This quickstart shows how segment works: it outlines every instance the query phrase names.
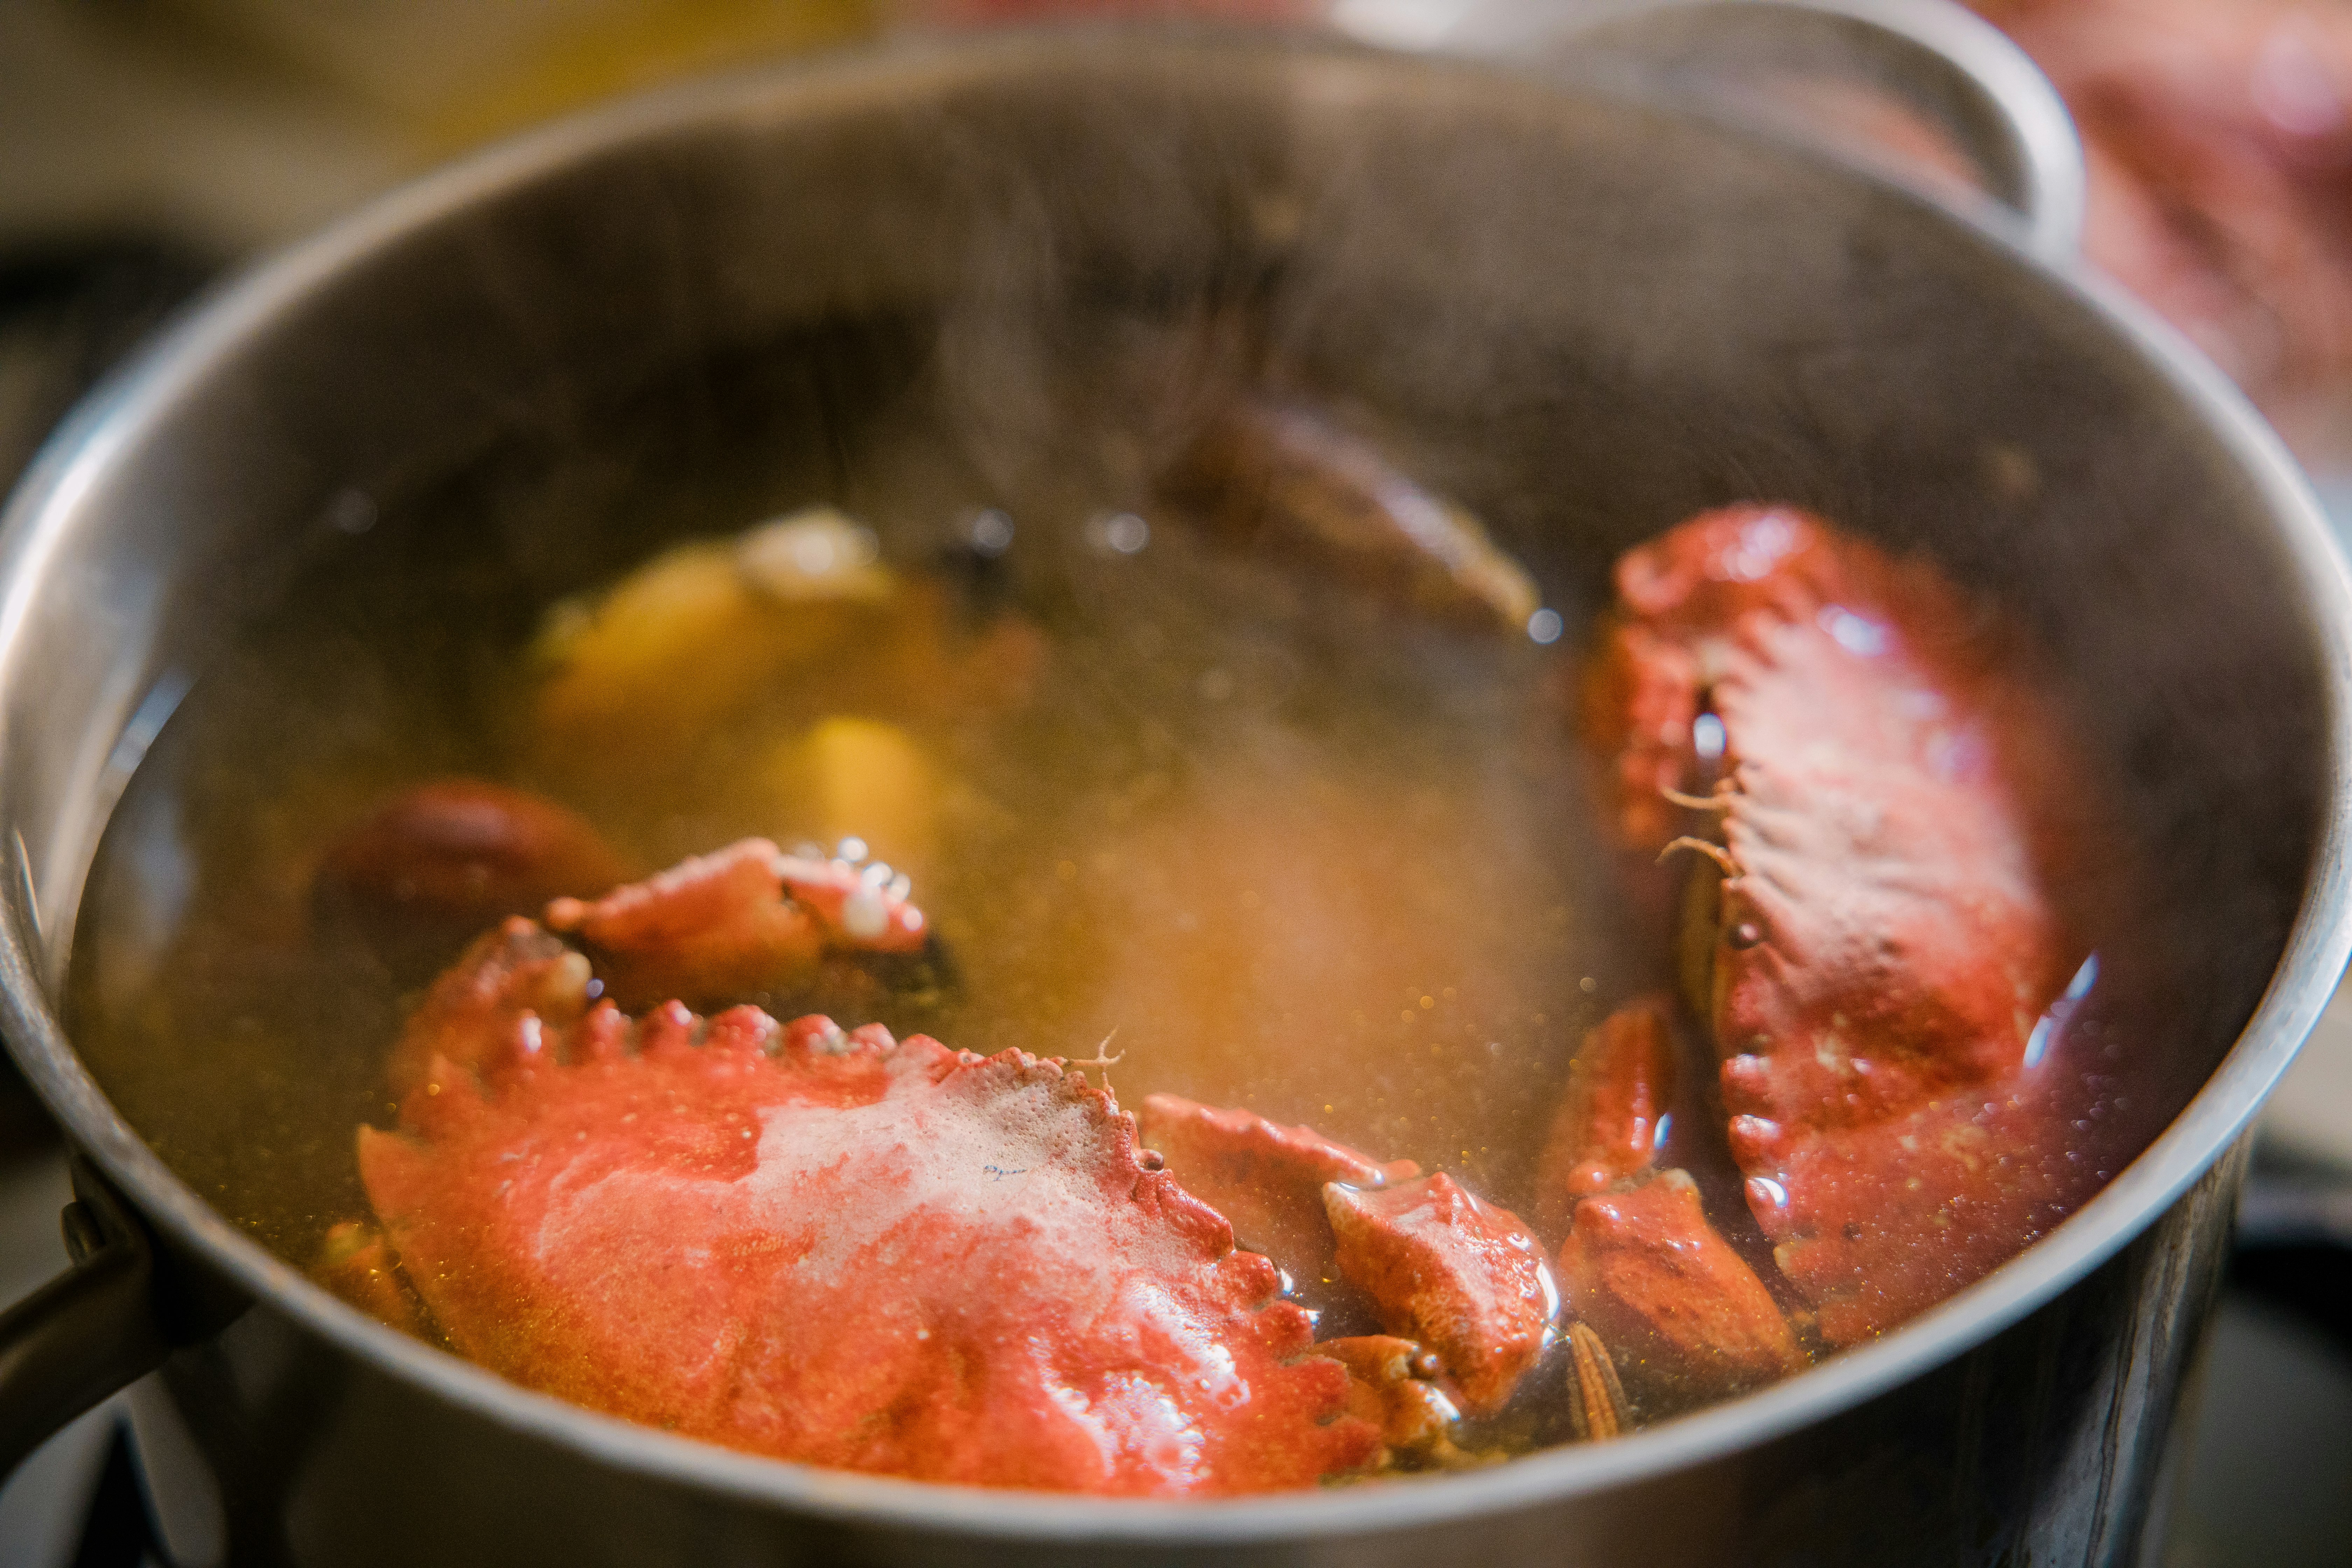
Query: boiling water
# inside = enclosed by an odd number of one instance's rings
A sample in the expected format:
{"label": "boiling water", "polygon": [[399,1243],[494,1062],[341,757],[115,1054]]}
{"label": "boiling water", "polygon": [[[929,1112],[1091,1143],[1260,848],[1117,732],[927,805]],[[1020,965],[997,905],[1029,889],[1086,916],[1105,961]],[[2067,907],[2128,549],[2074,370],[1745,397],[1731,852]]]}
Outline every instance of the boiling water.
{"label": "boiling water", "polygon": [[[392,793],[453,772],[508,781],[575,806],[644,870],[756,833],[786,844],[856,835],[913,882],[956,971],[951,987],[887,1018],[971,1050],[1118,1057],[1109,1080],[1126,1103],[1161,1089],[1312,1125],[1384,1159],[1410,1158],[1516,1203],[1578,1036],[1655,967],[1624,952],[1570,737],[1570,635],[1555,646],[1426,626],[1308,571],[1211,545],[1138,479],[1132,440],[1100,421],[1009,484],[943,423],[917,329],[888,325],[821,336],[662,387],[604,412],[597,440],[508,443],[485,463],[426,494],[339,502],[315,566],[198,681],[131,782],[93,869],[72,976],[75,1036],[114,1102],[195,1188],[289,1258],[308,1260],[326,1226],[366,1212],[352,1157],[354,1128],[392,1121],[381,1067],[417,981],[313,919],[310,884],[322,852]],[[922,626],[877,643],[829,648],[685,724],[665,694],[552,735],[534,638],[566,596],[594,592],[677,540],[725,534],[817,501],[874,527]],[[845,747],[882,754],[880,784],[845,799],[812,757]]]}

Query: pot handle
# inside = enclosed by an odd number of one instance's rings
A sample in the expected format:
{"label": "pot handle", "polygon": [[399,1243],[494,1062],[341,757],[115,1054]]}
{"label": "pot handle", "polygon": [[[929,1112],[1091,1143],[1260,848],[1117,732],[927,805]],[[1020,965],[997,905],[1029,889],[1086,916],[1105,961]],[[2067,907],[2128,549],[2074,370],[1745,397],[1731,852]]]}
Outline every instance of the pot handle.
{"label": "pot handle", "polygon": [[2084,222],[2085,178],[2083,148],[2062,97],[2032,59],[1997,27],[1951,0],[1434,0],[1452,14],[1442,17],[1420,1],[1338,0],[1339,25],[1385,41],[1522,61],[1549,58],[1580,77],[1616,78],[1675,97],[1763,119],[1765,129],[1806,139],[1801,113],[1739,90],[1769,76],[1847,82],[1881,90],[1945,131],[1972,163],[1990,195],[2023,217],[2025,245],[2042,260],[2065,268],[2078,259]]}
{"label": "pot handle", "polygon": [[72,1164],[76,1197],[60,1216],[74,1267],[0,1316],[0,1481],[58,1428],[162,1363],[169,1350],[154,1302],[155,1255],[142,1224],[96,1173],[77,1158]]}

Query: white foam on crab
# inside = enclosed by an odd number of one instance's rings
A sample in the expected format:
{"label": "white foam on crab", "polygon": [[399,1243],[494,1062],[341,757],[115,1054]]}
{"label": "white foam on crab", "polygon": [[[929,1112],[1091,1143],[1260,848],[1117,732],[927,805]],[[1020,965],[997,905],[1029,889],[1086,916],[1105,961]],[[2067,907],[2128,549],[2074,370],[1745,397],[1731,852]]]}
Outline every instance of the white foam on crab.
{"label": "white foam on crab", "polygon": [[[788,1266],[796,1290],[853,1292],[867,1272],[899,1272],[919,1258],[927,1312],[952,1318],[963,1303],[987,1303],[1023,1287],[1050,1290],[1065,1321],[1077,1324],[1133,1323],[1138,1363],[1163,1367],[1221,1406],[1248,1398],[1248,1387],[1216,1333],[1157,1281],[1206,1270],[1198,1246],[1102,1176],[1119,1159],[1100,1113],[1045,1077],[1006,1088],[1002,1068],[965,1068],[936,1090],[915,1076],[871,1104],[845,1108],[787,1103],[762,1110],[756,1169],[740,1179],[755,1212],[778,1232],[806,1231],[811,1218],[856,1212],[857,1225],[821,1225],[809,1248]],[[1042,1275],[1024,1278],[1036,1258],[1050,1260]]]}
{"label": "white foam on crab", "polygon": [[[551,1303],[591,1379],[617,1367],[606,1404],[631,1412],[646,1386],[660,1386],[667,1415],[764,1436],[834,1428],[908,1391],[950,1386],[983,1405],[1055,1409],[1103,1454],[1107,1475],[1139,1462],[1163,1474],[1192,1473],[1213,1443],[1208,1422],[1254,1398],[1242,1321],[1258,1303],[1239,1300],[1195,1215],[1164,1208],[1135,1163],[1124,1121],[1050,1070],[900,1047],[888,1059],[894,1081],[869,1104],[788,1103],[747,1107],[740,1127],[751,1162],[696,1164],[646,1157],[644,1125],[554,1135],[524,1150],[496,1205],[522,1228],[490,1253],[522,1265],[512,1279],[537,1313]],[[647,1102],[652,1117],[693,1121],[688,1107]],[[484,1357],[499,1365],[495,1320],[488,1320]]]}
{"label": "white foam on crab", "polygon": [[875,886],[869,883],[861,886],[844,900],[840,917],[843,929],[849,937],[857,941],[873,941],[884,936],[889,926],[889,910],[886,896]]}

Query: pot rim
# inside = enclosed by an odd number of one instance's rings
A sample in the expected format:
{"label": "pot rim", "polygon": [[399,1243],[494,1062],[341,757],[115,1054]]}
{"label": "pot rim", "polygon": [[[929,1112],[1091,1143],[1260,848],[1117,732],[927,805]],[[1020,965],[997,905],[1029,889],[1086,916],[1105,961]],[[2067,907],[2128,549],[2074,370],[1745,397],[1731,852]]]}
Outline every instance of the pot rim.
{"label": "pot rim", "polygon": [[[2239,391],[2168,326],[2109,282],[2053,268],[2025,248],[2021,224],[1993,204],[1925,195],[1804,147],[1785,153],[1895,194],[2089,310],[2155,370],[2241,466],[2301,575],[2305,615],[2325,674],[2329,777],[2307,889],[2270,984],[2236,1042],[2174,1122],[2077,1212],[1994,1272],[1879,1341],[1842,1352],[1801,1376],[1608,1442],[1549,1449],[1488,1469],[1365,1487],[1216,1500],[1156,1501],[944,1485],[828,1469],[737,1452],[588,1410],[530,1390],[378,1323],[330,1294],[243,1233],[192,1190],[114,1110],[69,1043],[40,981],[41,922],[21,831],[0,842],[16,865],[0,893],[0,1012],[9,1049],[74,1142],[171,1238],[346,1354],[491,1422],[626,1472],[845,1522],[1047,1542],[1251,1542],[1433,1525],[1664,1477],[1831,1417],[1952,1360],[2055,1297],[2135,1238],[2213,1164],[2245,1129],[2327,1003],[2352,944],[2352,580],[2330,530],[2292,458]],[[23,681],[21,635],[48,563],[101,473],[253,333],[400,237],[631,141],[736,116],[793,119],[851,100],[1081,58],[1087,48],[1365,60],[1381,68],[1536,76],[1489,62],[1395,55],[1339,38],[1093,25],[871,46],[674,87],[590,110],[496,145],[415,180],[227,281],[110,378],[52,436],[0,518],[0,687]],[[1561,93],[1611,100],[1608,89],[1560,83]]]}

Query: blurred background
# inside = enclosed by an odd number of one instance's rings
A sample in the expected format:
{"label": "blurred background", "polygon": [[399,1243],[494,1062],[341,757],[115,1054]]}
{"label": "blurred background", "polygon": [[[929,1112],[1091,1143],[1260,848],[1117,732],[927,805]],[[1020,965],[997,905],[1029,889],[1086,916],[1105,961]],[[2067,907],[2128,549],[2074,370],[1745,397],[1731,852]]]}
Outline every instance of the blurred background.
{"label": "blurred background", "polygon": [[[1141,6],[1099,0],[0,0],[0,491],[6,489],[74,401],[214,279],[326,223],[388,186],[478,144],[607,97],[710,71],[899,34],[1068,15],[1174,11],[1235,23],[1339,26],[1387,43],[1442,41],[1466,0],[1215,0]],[[2233,377],[2302,458],[2342,531],[2352,536],[2352,0],[1981,0],[1980,11],[2024,47],[2060,88],[2082,131],[2090,166],[2087,261],[2154,308]],[[2218,1324],[2173,1518],[2168,1562],[2179,1568],[2352,1562],[2352,999],[2340,994],[2268,1116],[2239,1267]],[[0,1568],[187,1563],[205,1555],[145,1508],[142,1468],[173,1463],[170,1437],[142,1415],[135,1389],[77,1425],[0,1491]],[[0,1060],[0,1304],[22,1295],[65,1263],[56,1216],[68,1194],[54,1133]],[[1825,81],[1779,93],[1780,116],[1932,185],[1965,179],[1966,162],[1900,110]]]}

